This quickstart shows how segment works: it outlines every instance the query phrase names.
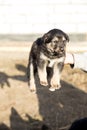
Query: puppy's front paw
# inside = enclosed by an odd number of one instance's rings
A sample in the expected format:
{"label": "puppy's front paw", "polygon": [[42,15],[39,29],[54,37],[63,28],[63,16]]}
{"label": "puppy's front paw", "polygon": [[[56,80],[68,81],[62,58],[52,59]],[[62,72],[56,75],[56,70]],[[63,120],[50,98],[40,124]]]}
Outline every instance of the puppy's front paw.
{"label": "puppy's front paw", "polygon": [[48,84],[48,82],[46,81],[40,81],[40,84],[44,86],[47,86]]}
{"label": "puppy's front paw", "polygon": [[60,89],[61,87],[61,85],[60,85],[54,84],[56,85],[52,85],[49,89],[51,91],[55,91],[56,89]]}
{"label": "puppy's front paw", "polygon": [[60,89],[61,88],[60,81],[58,78],[54,77],[51,79],[50,85],[51,85],[49,89],[51,91],[55,91],[56,89]]}
{"label": "puppy's front paw", "polygon": [[56,80],[55,79],[51,79],[51,87],[48,89],[51,91],[55,91],[56,89],[60,89],[61,87],[60,83]]}

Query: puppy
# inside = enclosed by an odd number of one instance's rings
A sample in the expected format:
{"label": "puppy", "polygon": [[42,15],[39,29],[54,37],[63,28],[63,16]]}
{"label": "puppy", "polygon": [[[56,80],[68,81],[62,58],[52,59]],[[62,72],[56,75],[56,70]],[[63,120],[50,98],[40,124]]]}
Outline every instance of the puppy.
{"label": "puppy", "polygon": [[28,80],[29,86],[31,91],[36,91],[35,80],[35,73],[38,72],[38,75],[40,80],[40,84],[44,86],[47,86],[48,84],[48,78],[50,78],[50,82],[49,84],[50,88],[48,88],[52,91],[55,91],[55,89],[59,89],[61,87],[60,82],[60,77],[62,69],[63,69],[65,57],[66,43],[69,42],[69,37],[66,33],[61,30],[57,29],[52,29],[41,37],[36,40],[33,44],[31,48],[30,54],[29,57],[28,70],[27,68]]}

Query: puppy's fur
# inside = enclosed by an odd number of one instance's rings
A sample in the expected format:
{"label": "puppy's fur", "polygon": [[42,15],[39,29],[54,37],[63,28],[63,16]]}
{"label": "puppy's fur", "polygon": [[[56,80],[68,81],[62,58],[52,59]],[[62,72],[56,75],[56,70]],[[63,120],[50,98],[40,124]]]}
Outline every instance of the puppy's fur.
{"label": "puppy's fur", "polygon": [[60,75],[63,68],[64,64],[65,55],[66,43],[69,42],[69,38],[68,35],[61,30],[57,29],[52,29],[54,30],[51,30],[35,41],[32,46],[31,49],[29,57],[28,70],[27,69],[29,85],[31,91],[35,91],[36,90],[35,83],[35,78],[34,80],[35,73],[37,70],[40,81],[40,84],[46,86],[48,85],[47,77],[49,78],[50,76],[50,90],[53,91],[56,89],[59,89],[61,87],[60,82]]}

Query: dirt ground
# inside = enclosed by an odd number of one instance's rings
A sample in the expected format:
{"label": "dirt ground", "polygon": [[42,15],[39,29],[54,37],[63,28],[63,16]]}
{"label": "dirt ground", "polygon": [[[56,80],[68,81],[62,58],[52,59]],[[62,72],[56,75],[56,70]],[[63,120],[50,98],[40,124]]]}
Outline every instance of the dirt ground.
{"label": "dirt ground", "polygon": [[38,80],[36,76],[37,82],[37,93],[35,94],[30,92],[27,84],[26,71],[27,64],[28,60],[28,53],[26,52],[0,52],[0,104],[0,130],[68,130],[74,121],[77,120],[87,117],[87,73],[84,72],[80,70],[75,69],[71,69],[69,66],[65,66],[63,72],[62,71],[61,82],[62,86],[60,90],[57,90],[54,92],[49,91],[49,89],[40,85]]}

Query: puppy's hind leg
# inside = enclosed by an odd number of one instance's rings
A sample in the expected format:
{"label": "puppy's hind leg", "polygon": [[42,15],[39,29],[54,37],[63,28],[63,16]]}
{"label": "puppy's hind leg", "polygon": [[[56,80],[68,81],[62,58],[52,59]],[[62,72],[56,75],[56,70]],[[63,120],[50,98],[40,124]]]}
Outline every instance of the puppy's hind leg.
{"label": "puppy's hind leg", "polygon": [[34,75],[34,66],[32,62],[29,62],[27,71],[28,81],[29,87],[31,91],[32,92],[36,92],[36,89]]}

